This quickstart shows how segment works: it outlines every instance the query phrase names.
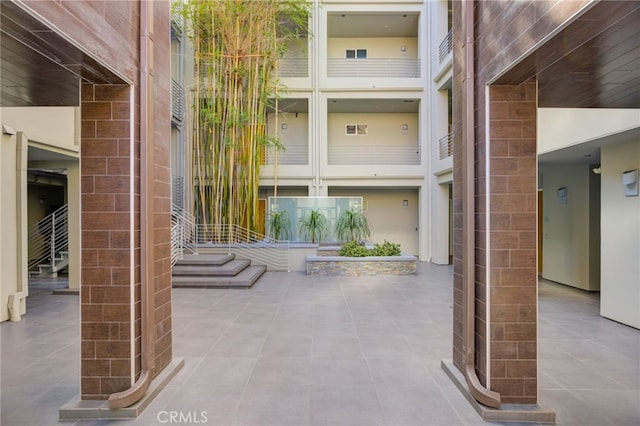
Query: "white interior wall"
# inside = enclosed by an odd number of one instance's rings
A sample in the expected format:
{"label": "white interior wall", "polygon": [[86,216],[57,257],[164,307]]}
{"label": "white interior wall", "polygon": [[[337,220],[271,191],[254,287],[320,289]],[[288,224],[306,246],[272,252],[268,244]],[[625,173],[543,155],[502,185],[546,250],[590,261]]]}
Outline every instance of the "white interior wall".
{"label": "white interior wall", "polygon": [[[371,228],[371,240],[375,243],[383,243],[385,239],[393,243],[400,243],[402,251],[409,254],[418,255],[419,249],[418,233],[419,223],[419,197],[417,188],[350,188],[330,187],[329,196],[362,196],[366,209],[365,214]],[[407,205],[402,204],[407,200]]]}
{"label": "white interior wall", "polygon": [[640,168],[640,140],[603,146],[601,150],[601,232],[601,289],[600,312],[603,316],[636,328],[640,328],[640,197],[624,197],[621,176],[624,171]]}
{"label": "white interior wall", "polygon": [[[598,230],[590,228],[590,197],[598,195],[590,192],[590,166],[585,164],[558,164],[550,166],[541,166],[543,190],[543,277],[550,280],[586,290],[599,290],[599,284],[596,280],[592,280],[590,274],[590,235]],[[559,188],[566,188],[568,195],[566,204],[561,204],[557,193]]]}

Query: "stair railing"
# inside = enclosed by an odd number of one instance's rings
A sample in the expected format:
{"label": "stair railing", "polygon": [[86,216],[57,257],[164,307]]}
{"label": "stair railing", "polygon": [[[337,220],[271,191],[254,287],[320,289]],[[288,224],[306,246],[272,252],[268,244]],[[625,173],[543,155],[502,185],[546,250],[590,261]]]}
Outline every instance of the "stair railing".
{"label": "stair railing", "polygon": [[55,262],[61,257],[61,252],[68,251],[69,240],[68,235],[68,205],[64,205],[35,224],[31,226],[28,232],[29,256],[28,271],[36,271],[39,264],[50,264],[53,272],[57,272]]}
{"label": "stair railing", "polygon": [[196,225],[194,216],[173,203],[171,217],[171,264],[172,266],[188,252],[198,254],[197,240],[198,242],[198,227]]}
{"label": "stair railing", "polygon": [[197,224],[198,245],[202,248],[207,248],[208,251],[233,253],[256,262],[267,266],[270,271],[290,271],[290,241],[278,241],[238,225],[220,224]]}

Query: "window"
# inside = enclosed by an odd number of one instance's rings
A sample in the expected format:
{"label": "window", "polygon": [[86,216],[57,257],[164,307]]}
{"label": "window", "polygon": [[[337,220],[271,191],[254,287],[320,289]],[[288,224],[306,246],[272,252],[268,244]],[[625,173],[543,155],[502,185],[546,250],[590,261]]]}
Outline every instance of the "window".
{"label": "window", "polygon": [[367,49],[346,49],[346,56],[344,56],[348,59],[366,59],[367,57]]}
{"label": "window", "polygon": [[345,134],[348,135],[367,135],[367,129],[368,125],[366,124],[347,124],[345,127]]}

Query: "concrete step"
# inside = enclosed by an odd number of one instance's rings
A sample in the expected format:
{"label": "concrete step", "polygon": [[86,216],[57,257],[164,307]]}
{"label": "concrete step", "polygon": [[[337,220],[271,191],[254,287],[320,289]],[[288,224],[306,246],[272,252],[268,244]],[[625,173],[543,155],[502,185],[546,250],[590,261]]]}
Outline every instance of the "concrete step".
{"label": "concrete step", "polygon": [[235,259],[222,264],[208,264],[196,263],[186,264],[178,263],[173,267],[172,272],[173,277],[182,276],[235,276],[251,264],[251,260],[241,259]]}
{"label": "concrete step", "polygon": [[198,255],[190,254],[186,254],[184,258],[177,261],[176,265],[223,265],[231,261],[235,258],[235,254],[202,254]]}
{"label": "concrete step", "polygon": [[262,265],[253,265],[247,267],[235,276],[173,276],[171,285],[175,288],[249,288],[263,275],[266,270],[266,266]]}

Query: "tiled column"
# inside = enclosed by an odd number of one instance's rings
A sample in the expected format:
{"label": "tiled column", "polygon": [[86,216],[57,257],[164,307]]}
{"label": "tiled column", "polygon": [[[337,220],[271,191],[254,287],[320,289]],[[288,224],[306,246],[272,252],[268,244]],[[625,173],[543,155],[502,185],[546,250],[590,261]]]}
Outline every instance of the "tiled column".
{"label": "tiled column", "polygon": [[503,403],[533,404],[537,402],[537,242],[536,238],[537,178],[536,133],[536,100],[537,86],[535,81],[519,85],[490,87],[489,118],[489,199],[488,242],[489,254],[487,262],[489,268],[490,388],[500,393]]}
{"label": "tiled column", "polygon": [[132,148],[130,126],[130,87],[126,85],[99,85],[83,84],[81,111],[81,237],[82,241],[81,264],[81,399],[106,399],[111,393],[127,389],[133,382],[132,368],[139,369],[139,342],[139,324],[132,325],[132,297],[139,299],[139,292],[133,292],[139,285],[139,263],[131,248],[139,246],[139,221],[133,221],[132,210],[138,208],[138,202],[132,203],[136,194],[132,193],[137,176],[132,176],[135,162],[131,162]]}

